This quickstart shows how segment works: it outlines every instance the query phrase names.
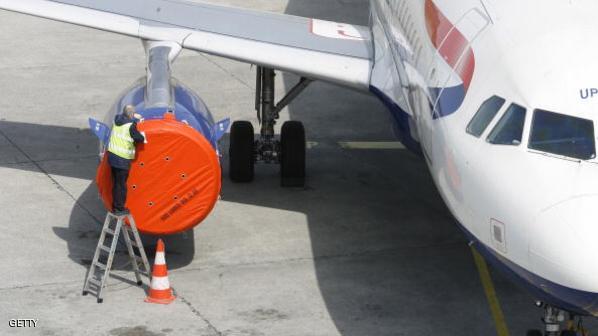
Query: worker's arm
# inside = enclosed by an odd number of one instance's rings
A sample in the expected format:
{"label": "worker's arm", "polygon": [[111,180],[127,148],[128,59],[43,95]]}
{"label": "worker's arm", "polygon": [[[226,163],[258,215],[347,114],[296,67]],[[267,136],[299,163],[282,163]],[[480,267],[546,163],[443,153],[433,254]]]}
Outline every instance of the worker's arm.
{"label": "worker's arm", "polygon": [[135,143],[143,143],[145,139],[144,137],[137,129],[136,123],[135,122],[131,125],[130,130],[130,135],[133,139]]}

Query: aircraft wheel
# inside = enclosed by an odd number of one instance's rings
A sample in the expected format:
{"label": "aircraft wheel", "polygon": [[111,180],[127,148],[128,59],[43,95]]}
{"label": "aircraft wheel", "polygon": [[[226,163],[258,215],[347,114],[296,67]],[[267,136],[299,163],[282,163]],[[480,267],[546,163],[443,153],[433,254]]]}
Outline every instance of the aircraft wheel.
{"label": "aircraft wheel", "polygon": [[575,331],[570,330],[566,330],[561,332],[561,336],[576,336],[579,334]]}
{"label": "aircraft wheel", "polygon": [[231,125],[229,156],[229,174],[232,181],[241,183],[252,182],[254,175],[254,130],[252,124],[247,121],[236,121]]}
{"label": "aircraft wheel", "polygon": [[526,334],[528,336],[543,336],[543,333],[539,330],[528,330]]}
{"label": "aircraft wheel", "polygon": [[281,152],[280,156],[281,170],[281,185],[284,187],[303,187],[305,183],[306,148],[305,130],[303,124],[298,121],[288,121],[283,124],[281,132]]}

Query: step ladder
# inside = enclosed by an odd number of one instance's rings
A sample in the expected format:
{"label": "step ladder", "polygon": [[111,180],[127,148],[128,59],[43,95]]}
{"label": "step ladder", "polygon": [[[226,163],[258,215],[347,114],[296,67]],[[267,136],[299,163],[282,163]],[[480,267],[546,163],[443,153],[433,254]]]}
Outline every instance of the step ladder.
{"label": "step ladder", "polygon": [[[133,217],[130,213],[118,216],[108,211],[101,233],[89,271],[86,277],[82,295],[87,295],[91,290],[95,291],[98,303],[103,303],[103,298],[102,293],[108,279],[114,256],[118,243],[120,231],[123,232],[124,239],[130,259],[137,281],[137,285],[142,286],[141,274],[151,278],[149,263],[146,255]],[[135,253],[133,247],[137,248],[138,254]],[[141,265],[144,270],[139,270]]]}

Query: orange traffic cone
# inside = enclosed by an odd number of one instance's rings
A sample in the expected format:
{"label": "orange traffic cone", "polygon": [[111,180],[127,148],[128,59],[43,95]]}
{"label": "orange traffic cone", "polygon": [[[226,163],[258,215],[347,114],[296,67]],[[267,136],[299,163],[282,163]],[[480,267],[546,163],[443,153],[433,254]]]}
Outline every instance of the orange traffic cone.
{"label": "orange traffic cone", "polygon": [[170,286],[168,278],[168,272],[165,257],[165,250],[163,241],[159,238],[158,242],[153,270],[149,295],[145,300],[145,302],[162,304],[169,304],[175,299]]}

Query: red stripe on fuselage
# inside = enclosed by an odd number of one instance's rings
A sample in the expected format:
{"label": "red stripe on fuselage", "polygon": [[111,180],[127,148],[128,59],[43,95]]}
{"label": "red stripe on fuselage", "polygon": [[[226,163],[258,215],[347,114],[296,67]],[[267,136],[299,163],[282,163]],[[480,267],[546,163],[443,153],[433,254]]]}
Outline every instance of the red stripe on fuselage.
{"label": "red stripe on fuselage", "polygon": [[446,17],[434,3],[433,0],[426,0],[425,13],[427,30],[430,38],[433,44],[443,58],[459,76],[463,82],[466,91],[467,91],[472,79],[475,67],[475,57],[467,39]]}

